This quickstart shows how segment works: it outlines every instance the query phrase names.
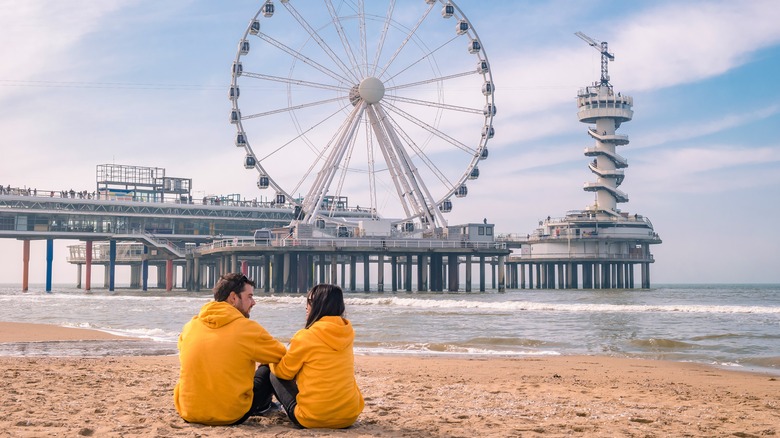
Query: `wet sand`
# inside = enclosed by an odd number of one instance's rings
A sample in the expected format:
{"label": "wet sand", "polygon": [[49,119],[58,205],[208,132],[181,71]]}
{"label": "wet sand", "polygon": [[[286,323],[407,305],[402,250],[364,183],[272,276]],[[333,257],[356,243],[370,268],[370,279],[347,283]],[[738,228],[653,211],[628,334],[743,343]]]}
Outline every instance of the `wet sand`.
{"label": "wet sand", "polygon": [[[780,376],[728,370],[688,363],[589,356],[559,356],[512,359],[478,359],[387,356],[356,356],[356,377],[366,400],[366,408],[354,427],[344,430],[299,430],[292,427],[282,412],[254,418],[239,426],[212,427],[186,423],[178,417],[172,402],[172,392],[180,367],[177,356],[93,357],[2,357],[0,437],[83,436],[180,436],[184,437],[317,436],[392,437],[440,436],[444,437],[509,436],[537,437],[670,436],[716,437],[721,436],[755,437],[780,435]],[[0,342],[29,342],[67,340],[124,339],[100,332],[32,324],[0,323]]]}

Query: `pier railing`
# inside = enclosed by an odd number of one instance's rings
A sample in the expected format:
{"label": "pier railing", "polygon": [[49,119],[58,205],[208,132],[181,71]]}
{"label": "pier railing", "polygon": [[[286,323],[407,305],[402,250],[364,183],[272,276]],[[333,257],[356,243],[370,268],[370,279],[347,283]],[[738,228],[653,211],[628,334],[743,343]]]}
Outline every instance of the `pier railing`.
{"label": "pier railing", "polygon": [[358,239],[346,238],[342,239],[308,238],[299,239],[290,238],[272,241],[270,245],[263,243],[256,243],[254,239],[233,238],[218,240],[208,244],[200,245],[198,249],[212,249],[234,247],[255,247],[259,248],[264,246],[279,247],[305,247],[328,248],[370,248],[374,249],[381,248],[432,249],[450,249],[461,248],[491,250],[489,249],[505,250],[507,246],[505,242],[481,242],[453,240],[401,239],[368,239],[362,238]]}
{"label": "pier railing", "polygon": [[598,254],[576,253],[560,252],[562,253],[532,254],[513,254],[507,258],[507,263],[529,262],[538,261],[559,261],[564,262],[568,260],[583,260],[606,261],[613,261],[628,260],[638,262],[646,262],[653,263],[654,259],[652,254],[625,253],[623,254]]}

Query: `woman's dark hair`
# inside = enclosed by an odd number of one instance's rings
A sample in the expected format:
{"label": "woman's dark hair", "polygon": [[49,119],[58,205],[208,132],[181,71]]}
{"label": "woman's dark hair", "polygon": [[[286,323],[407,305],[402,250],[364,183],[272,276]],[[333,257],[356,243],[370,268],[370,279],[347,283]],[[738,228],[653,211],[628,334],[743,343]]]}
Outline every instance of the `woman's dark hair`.
{"label": "woman's dark hair", "polygon": [[317,284],[307,293],[307,302],[310,307],[305,327],[308,328],[324,316],[343,316],[345,312],[345,307],[342,290],[339,286],[330,284]]}
{"label": "woman's dark hair", "polygon": [[219,302],[226,301],[231,292],[235,292],[239,296],[244,288],[245,284],[249,284],[253,287],[255,286],[255,282],[251,280],[241,273],[229,273],[221,276],[220,277],[213,289],[214,295],[214,300]]}

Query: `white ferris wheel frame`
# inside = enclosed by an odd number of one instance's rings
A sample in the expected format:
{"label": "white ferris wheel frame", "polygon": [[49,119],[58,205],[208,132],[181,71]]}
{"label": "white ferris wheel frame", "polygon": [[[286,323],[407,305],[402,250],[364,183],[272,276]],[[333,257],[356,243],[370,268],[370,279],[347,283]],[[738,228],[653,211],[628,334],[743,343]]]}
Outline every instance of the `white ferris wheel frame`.
{"label": "white ferris wheel frame", "polygon": [[[329,194],[341,195],[341,185],[349,166],[348,157],[359,142],[357,131],[363,128],[368,158],[367,168],[370,204],[366,209],[376,217],[381,216],[377,203],[375,165],[376,153],[381,154],[403,212],[402,217],[395,217],[397,223],[415,223],[414,228],[426,229],[447,227],[443,214],[452,210],[452,197],[465,197],[468,192],[466,182],[479,176],[478,162],[487,158],[487,143],[493,137],[494,97],[495,88],[487,55],[476,31],[459,7],[451,0],[416,0],[427,5],[425,12],[411,27],[400,24],[393,17],[396,1],[390,0],[385,17],[366,14],[365,0],[340,0],[351,5],[359,26],[360,41],[356,45],[351,42],[333,0],[323,0],[330,15],[328,25],[316,29],[290,0],[280,0],[281,4],[333,63],[329,66],[310,58],[262,31],[261,20],[273,20],[273,14],[277,12],[273,0],[266,0],[251,20],[241,39],[233,65],[229,97],[232,103],[231,122],[237,127],[236,146],[246,149],[245,168],[255,168],[259,174],[257,187],[274,189],[277,202],[297,207],[302,214],[295,219],[299,224],[333,219],[335,205],[328,206],[326,201]],[[468,49],[463,56],[474,56],[476,69],[442,76],[435,60],[435,53],[440,47],[430,50],[420,58],[434,58],[433,68],[439,76],[395,85],[392,80],[411,65],[390,76],[388,70],[401,52],[415,39],[418,27],[427,19],[436,19],[435,7],[442,6],[442,16],[457,24],[454,37],[445,44],[468,40]],[[304,176],[294,188],[286,187],[272,176],[274,169],[266,169],[262,161],[294,142],[307,144],[310,149],[315,148],[306,134],[319,126],[302,126],[296,115],[296,111],[331,103],[347,103],[340,113],[347,116],[314,161],[309,163]],[[448,82],[469,75],[482,76],[482,90],[473,90],[484,95],[484,106],[480,108],[460,106],[450,103],[387,94],[406,88],[435,85],[440,96]],[[473,140],[461,141],[401,108],[400,104],[423,106],[441,114],[446,111],[483,115],[483,124],[475,134],[479,139],[477,146],[468,146]],[[453,177],[442,174],[437,165],[400,124],[398,120],[414,124],[435,139],[469,156],[463,172]],[[251,114],[241,114],[239,85],[244,79],[276,84],[287,88],[287,106],[270,109]],[[298,132],[289,142],[267,148],[260,157],[251,146],[264,144],[262,139],[250,138],[247,128],[252,119],[274,116],[281,113],[288,113]],[[248,56],[254,37],[284,53],[293,61],[287,78],[244,69],[242,61]],[[335,92],[335,97],[302,103],[294,102],[291,93],[292,86]],[[375,20],[384,19],[382,34],[372,62],[369,58],[366,20]],[[388,61],[379,61],[389,29],[409,31]],[[298,62],[320,72],[326,80],[314,82],[292,76]],[[427,173],[436,175],[438,192],[432,194],[418,167],[425,166]],[[331,26],[338,35],[343,48],[333,48],[322,35]],[[308,176],[308,190],[303,198],[295,198],[294,193],[301,188]],[[336,115],[325,113],[322,123]]]}

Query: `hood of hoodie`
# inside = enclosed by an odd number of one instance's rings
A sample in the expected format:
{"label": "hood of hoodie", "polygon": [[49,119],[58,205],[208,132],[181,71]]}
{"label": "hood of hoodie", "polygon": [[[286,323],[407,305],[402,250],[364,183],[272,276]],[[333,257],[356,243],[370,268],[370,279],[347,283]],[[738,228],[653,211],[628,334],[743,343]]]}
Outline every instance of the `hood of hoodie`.
{"label": "hood of hoodie", "polygon": [[344,350],[352,344],[354,340],[354,330],[349,320],[338,316],[324,316],[316,322],[308,329],[316,336],[332,349],[338,351]]}
{"label": "hood of hoodie", "polygon": [[197,316],[197,318],[201,323],[210,328],[215,329],[222,327],[230,323],[239,318],[244,318],[244,315],[240,311],[230,304],[226,302],[217,302],[213,301],[204,305]]}

